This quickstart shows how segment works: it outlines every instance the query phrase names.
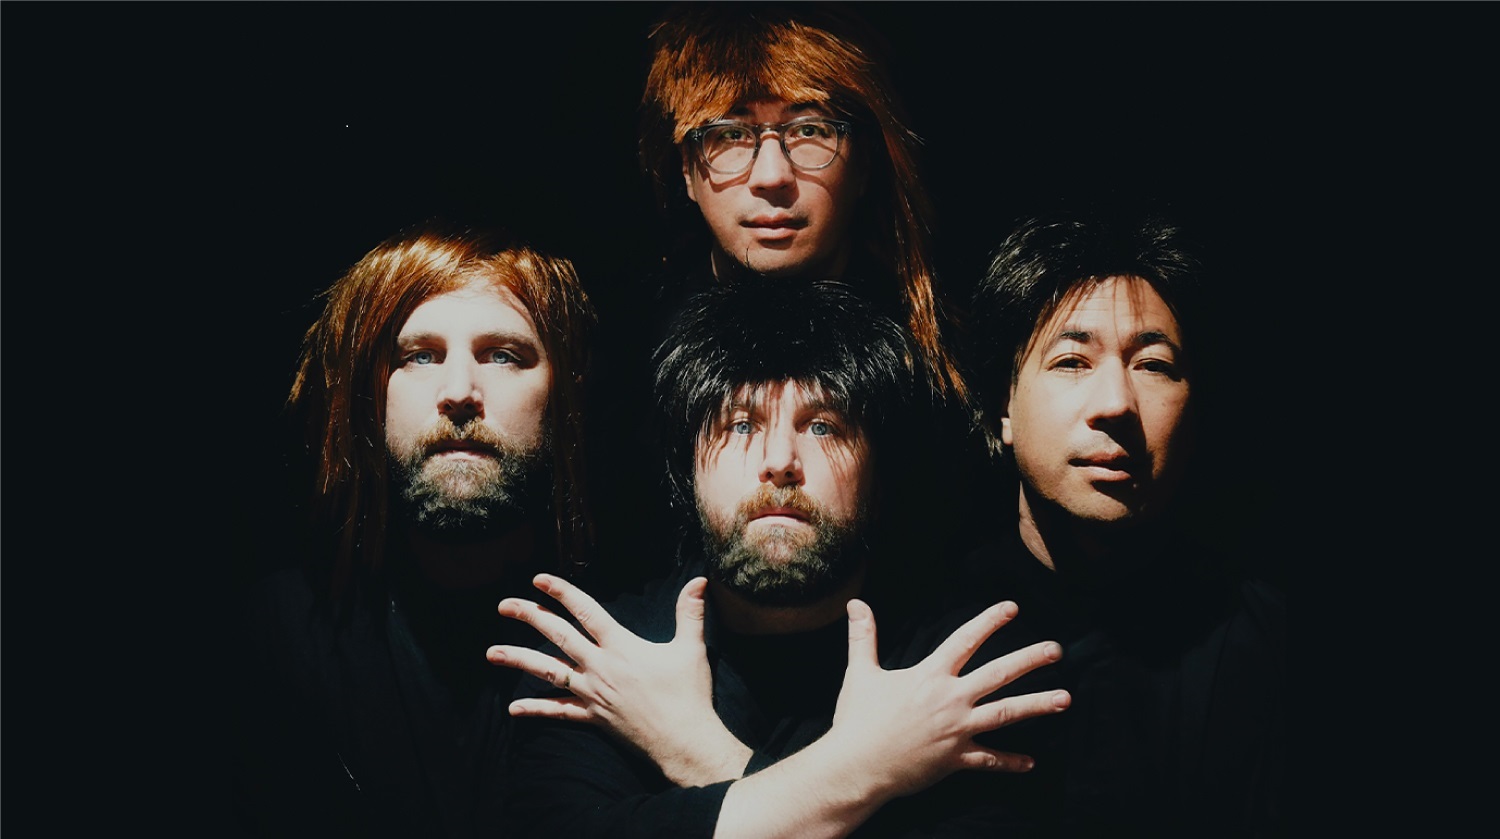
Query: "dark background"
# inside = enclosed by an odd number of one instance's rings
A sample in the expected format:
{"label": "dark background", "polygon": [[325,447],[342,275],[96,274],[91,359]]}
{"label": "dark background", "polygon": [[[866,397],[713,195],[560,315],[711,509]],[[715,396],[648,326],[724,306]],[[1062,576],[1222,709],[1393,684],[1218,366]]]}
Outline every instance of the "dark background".
{"label": "dark background", "polygon": [[[233,650],[222,643],[222,615],[251,556],[267,547],[259,511],[279,502],[277,421],[315,295],[382,238],[429,216],[504,224],[542,248],[573,258],[604,319],[638,314],[652,291],[640,271],[662,247],[661,228],[634,158],[636,108],[644,76],[647,27],[661,3],[3,3],[5,374],[9,427],[4,578],[6,817],[13,825],[44,813],[55,833],[98,820],[176,833],[178,819],[214,819],[228,773],[217,708],[233,684]],[[1441,76],[1446,100],[1493,74],[1463,42],[1479,20],[1460,4],[1122,4],[859,3],[890,40],[913,128],[923,137],[943,288],[960,298],[1015,219],[1041,204],[1138,193],[1166,200],[1210,239],[1234,311],[1232,368],[1246,385],[1237,423],[1244,445],[1225,467],[1246,507],[1265,522],[1245,538],[1274,549],[1270,568],[1295,591],[1306,555],[1286,547],[1305,497],[1291,476],[1304,437],[1322,432],[1297,422],[1323,363],[1299,348],[1301,315],[1361,281],[1337,249],[1349,216],[1412,177],[1390,163],[1395,113],[1442,111],[1428,82]]]}

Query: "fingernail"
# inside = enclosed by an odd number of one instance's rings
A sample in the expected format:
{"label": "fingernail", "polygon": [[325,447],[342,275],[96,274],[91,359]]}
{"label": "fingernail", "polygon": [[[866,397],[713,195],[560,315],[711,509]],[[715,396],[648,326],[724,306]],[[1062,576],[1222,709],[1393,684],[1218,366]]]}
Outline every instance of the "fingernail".
{"label": "fingernail", "polygon": [[1052,701],[1055,707],[1060,708],[1066,708],[1070,703],[1070,694],[1066,691],[1057,691],[1052,696]]}

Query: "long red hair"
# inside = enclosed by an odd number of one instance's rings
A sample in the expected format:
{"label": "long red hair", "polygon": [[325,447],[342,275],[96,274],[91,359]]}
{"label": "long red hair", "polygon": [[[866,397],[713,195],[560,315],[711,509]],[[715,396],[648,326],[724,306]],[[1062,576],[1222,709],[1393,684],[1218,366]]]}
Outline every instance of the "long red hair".
{"label": "long red hair", "polygon": [[859,241],[880,264],[893,266],[909,329],[924,360],[935,392],[967,402],[968,390],[958,366],[944,341],[929,244],[932,207],[918,175],[917,148],[921,140],[907,128],[902,107],[884,70],[885,43],[871,27],[840,9],[816,3],[770,4],[708,3],[675,6],[650,32],[652,58],[642,103],[640,145],[641,162],[664,208],[686,208],[687,200],[681,174],[681,144],[690,129],[723,117],[738,103],[763,98],[823,105],[839,116],[878,131],[882,142],[859,141],[862,152],[870,155],[870,177]]}
{"label": "long red hair", "polygon": [[314,508],[336,530],[335,586],[359,561],[378,568],[383,557],[388,506],[388,468],[384,429],[387,385],[394,366],[397,334],[413,311],[425,300],[481,280],[509,289],[525,305],[551,361],[552,377],[548,416],[554,456],[553,505],[557,521],[557,570],[566,573],[585,564],[592,530],[583,503],[584,478],[582,380],[587,364],[587,338],[596,318],[570,261],[504,242],[498,234],[448,230],[431,225],[399,233],[371,250],[323,293],[325,309],[305,335],[300,365],[289,395],[289,406],[306,418],[306,444],[314,463]]}

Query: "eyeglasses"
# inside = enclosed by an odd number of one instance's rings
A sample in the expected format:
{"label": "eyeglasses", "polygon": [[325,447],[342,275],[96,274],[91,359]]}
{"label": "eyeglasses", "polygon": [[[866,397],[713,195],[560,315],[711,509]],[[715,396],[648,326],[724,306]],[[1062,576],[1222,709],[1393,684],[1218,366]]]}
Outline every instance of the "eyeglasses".
{"label": "eyeglasses", "polygon": [[754,124],[733,120],[721,120],[690,130],[685,138],[696,147],[700,159],[713,172],[726,175],[740,174],[751,168],[760,150],[763,136],[767,131],[776,133],[784,154],[793,167],[805,171],[825,169],[837,159],[843,139],[850,131],[853,123],[819,116],[806,116],[780,124]]}

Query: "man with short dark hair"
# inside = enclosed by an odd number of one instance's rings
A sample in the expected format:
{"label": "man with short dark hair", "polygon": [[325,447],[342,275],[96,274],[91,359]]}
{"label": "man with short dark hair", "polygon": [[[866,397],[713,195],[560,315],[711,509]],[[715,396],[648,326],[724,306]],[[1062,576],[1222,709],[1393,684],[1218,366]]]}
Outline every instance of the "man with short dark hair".
{"label": "man with short dark hair", "polygon": [[1207,390],[1214,386],[1210,342],[1217,335],[1206,304],[1202,267],[1181,227],[1145,212],[1105,209],[1031,219],[1004,241],[974,299],[976,381],[1015,486],[1016,520],[995,544],[973,555],[969,570],[980,605],[999,592],[1021,606],[997,651],[1034,638],[1058,639],[1068,652],[1062,664],[1023,677],[1006,690],[1068,689],[1074,699],[1069,714],[993,734],[986,743],[1035,755],[1038,771],[1003,785],[966,777],[972,798],[948,807],[997,835],[1264,836],[1283,828],[1285,619],[1283,595],[1264,582],[1240,574],[1200,537],[1195,521],[1211,488],[1206,470],[1226,464],[1208,445],[1217,426]]}
{"label": "man with short dark hair", "polygon": [[[1025,772],[1028,758],[975,745],[973,734],[1067,708],[1067,693],[1054,691],[985,703],[983,699],[1016,676],[1056,659],[1057,645],[1040,642],[960,677],[967,656],[1016,612],[1009,602],[985,611],[948,637],[891,617],[920,613],[907,582],[930,572],[914,557],[890,554],[886,533],[910,525],[904,493],[918,489],[880,480],[899,456],[913,381],[913,353],[905,331],[839,283],[763,279],[722,285],[692,300],[657,353],[657,392],[665,428],[668,468],[686,528],[678,572],[607,610],[577,589],[549,576],[537,584],[573,614],[577,625],[519,598],[501,603],[501,612],[535,626],[553,645],[545,653],[508,644],[490,649],[491,662],[525,670],[540,680],[511,706],[514,714],[540,718],[517,723],[512,824],[525,835],[759,835],[841,836],[870,821],[887,802],[919,791],[960,768]],[[873,611],[884,614],[886,633],[877,645]]]}
{"label": "man with short dark hair", "polygon": [[374,248],[327,290],[323,313],[309,330],[289,403],[305,425],[312,470],[315,545],[306,564],[269,574],[249,592],[241,714],[245,747],[239,791],[243,826],[256,835],[493,836],[503,789],[498,785],[515,677],[483,662],[484,649],[501,633],[521,642],[536,640],[526,627],[495,617],[494,602],[525,589],[538,571],[571,573],[583,556],[587,536],[579,481],[580,387],[592,314],[570,263],[490,236],[432,226],[399,234]]}

